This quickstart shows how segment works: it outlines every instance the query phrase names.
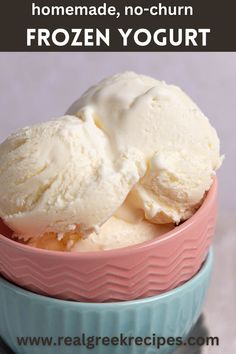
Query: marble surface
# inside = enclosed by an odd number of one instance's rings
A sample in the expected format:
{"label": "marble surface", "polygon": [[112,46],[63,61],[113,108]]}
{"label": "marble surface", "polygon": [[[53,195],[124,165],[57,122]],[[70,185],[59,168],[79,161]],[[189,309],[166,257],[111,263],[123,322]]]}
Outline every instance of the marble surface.
{"label": "marble surface", "polygon": [[219,354],[226,353],[231,354],[236,353],[236,301],[236,284],[235,280],[236,268],[236,214],[232,213],[231,216],[229,213],[225,214],[221,212],[218,222],[218,226],[214,244],[214,267],[212,279],[205,306],[204,312],[206,316],[206,323],[212,336],[218,336],[220,340],[220,346],[218,347],[209,348],[209,354]]}
{"label": "marble surface", "polygon": [[214,244],[215,254],[215,261],[214,272],[204,311],[208,330],[212,336],[220,336],[220,347],[208,348],[209,354],[236,353],[236,328],[235,324],[236,314],[236,284],[235,280],[236,264],[236,212],[235,183],[236,140],[235,109],[236,53],[0,53],[0,104],[1,108],[0,123],[0,141],[17,128],[63,114],[71,103],[90,85],[108,75],[127,70],[132,70],[152,76],[180,86],[193,97],[217,129],[222,143],[222,152],[227,155],[222,168],[218,173],[220,190],[220,213],[217,234]]}

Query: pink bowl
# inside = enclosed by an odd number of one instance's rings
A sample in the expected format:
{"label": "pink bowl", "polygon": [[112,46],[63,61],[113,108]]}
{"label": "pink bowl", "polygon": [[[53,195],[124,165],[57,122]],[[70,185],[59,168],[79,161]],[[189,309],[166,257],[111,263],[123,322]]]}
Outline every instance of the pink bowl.
{"label": "pink bowl", "polygon": [[217,183],[216,178],[202,205],[191,218],[173,230],[151,241],[121,249],[97,252],[76,253],[49,251],[33,248],[16,242],[10,239],[11,231],[1,223],[0,228],[0,273],[9,280],[25,288],[37,293],[63,299],[98,302],[128,300],[142,298],[160,294],[176,287],[187,281],[197,273],[206,257],[215,229],[217,205],[216,199],[217,195]]}

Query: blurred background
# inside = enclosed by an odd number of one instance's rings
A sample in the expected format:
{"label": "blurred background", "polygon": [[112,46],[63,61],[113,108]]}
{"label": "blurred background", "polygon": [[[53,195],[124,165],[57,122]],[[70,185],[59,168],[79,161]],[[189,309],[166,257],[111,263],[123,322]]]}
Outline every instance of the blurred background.
{"label": "blurred background", "polygon": [[23,126],[42,121],[64,114],[70,104],[74,101],[90,86],[106,76],[119,72],[129,70],[148,75],[167,82],[178,85],[189,94],[200,107],[217,131],[221,141],[221,151],[226,157],[222,167],[218,174],[220,190],[219,194],[220,200],[219,222],[215,244],[215,254],[216,258],[214,275],[205,310],[205,316],[211,335],[220,337],[220,347],[209,348],[209,353],[236,352],[236,340],[235,329],[236,307],[235,303],[236,293],[235,273],[236,269],[236,258],[234,254],[236,250],[236,198],[235,187],[236,157],[236,63],[236,53],[0,53],[0,104],[1,108],[0,123],[0,141],[4,140],[8,134]]}
{"label": "blurred background", "polygon": [[223,167],[219,172],[221,208],[228,213],[236,210],[236,198],[232,193],[234,189],[235,172],[236,150],[236,53],[0,53],[0,94],[1,117],[0,141],[18,128],[64,114],[70,104],[74,101],[90,86],[106,76],[119,72],[130,70],[149,75],[161,80],[178,85],[190,95],[208,117],[213,125],[217,130],[221,141],[222,153],[226,155]]}

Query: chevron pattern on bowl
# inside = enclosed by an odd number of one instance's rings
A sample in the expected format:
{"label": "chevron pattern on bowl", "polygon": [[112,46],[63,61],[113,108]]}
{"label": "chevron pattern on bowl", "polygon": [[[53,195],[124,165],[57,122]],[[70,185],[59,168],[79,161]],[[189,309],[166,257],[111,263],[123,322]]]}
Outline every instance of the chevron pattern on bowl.
{"label": "chevron pattern on bowl", "polygon": [[138,245],[116,250],[96,252],[76,253],[48,251],[34,248],[16,242],[10,239],[6,229],[0,226],[0,265],[0,273],[7,279],[25,288],[37,293],[62,299],[97,302],[131,300],[157,295],[177,287],[193,277],[200,268],[205,259],[214,235],[216,220],[216,211],[217,181],[215,180],[202,205],[196,213],[188,220],[173,230],[153,240]]}
{"label": "chevron pattern on bowl", "polygon": [[[112,337],[119,336],[121,332],[126,336],[150,337],[154,332],[156,336],[165,337],[186,337],[197,320],[200,314],[208,286],[212,268],[212,252],[210,252],[208,258],[199,272],[192,279],[181,286],[162,295],[134,301],[110,303],[86,303],[58,300],[38,295],[22,289],[0,278],[0,332],[4,340],[13,350],[17,354],[87,354],[91,353],[102,354],[156,354],[158,349],[154,346],[107,346],[99,345],[92,350],[85,347],[59,345],[45,346],[17,346],[15,337],[53,337],[53,344],[60,336],[81,337],[84,332],[88,336]],[[169,354],[175,351],[175,346],[163,346],[158,350],[158,354]]]}

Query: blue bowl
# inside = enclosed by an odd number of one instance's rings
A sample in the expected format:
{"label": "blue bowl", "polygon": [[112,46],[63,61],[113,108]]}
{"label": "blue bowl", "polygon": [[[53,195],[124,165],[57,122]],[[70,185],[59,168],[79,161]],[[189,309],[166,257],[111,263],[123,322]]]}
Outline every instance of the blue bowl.
{"label": "blue bowl", "polygon": [[[212,269],[213,256],[211,250],[207,259],[199,272],[192,279],[181,286],[164,294],[140,300],[111,303],[87,303],[64,301],[38,295],[22,289],[0,277],[0,334],[3,339],[16,354],[138,354],[167,354],[175,352],[175,344],[163,345],[157,351],[157,345],[141,345],[142,338],[138,340],[136,345],[131,338],[131,345],[123,338],[123,345],[118,345],[117,341],[121,339],[121,333],[125,337],[149,337],[153,338],[160,337],[179,337],[186,338],[192,327],[196,322],[200,314],[207,289]],[[94,342],[90,338],[90,349],[87,341],[89,337],[118,337],[118,340],[113,338],[113,344],[107,345],[109,339],[105,339],[104,345],[98,340],[99,344],[92,349]],[[29,336],[34,341],[39,339],[40,343],[29,344],[25,345],[17,341],[17,337],[29,342]],[[52,337],[52,343],[43,345],[40,338]],[[145,339],[150,344],[150,338]]]}

